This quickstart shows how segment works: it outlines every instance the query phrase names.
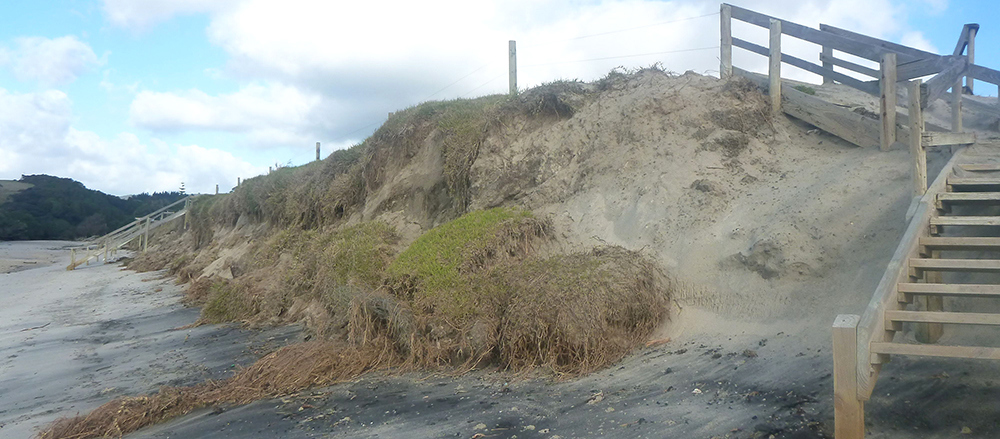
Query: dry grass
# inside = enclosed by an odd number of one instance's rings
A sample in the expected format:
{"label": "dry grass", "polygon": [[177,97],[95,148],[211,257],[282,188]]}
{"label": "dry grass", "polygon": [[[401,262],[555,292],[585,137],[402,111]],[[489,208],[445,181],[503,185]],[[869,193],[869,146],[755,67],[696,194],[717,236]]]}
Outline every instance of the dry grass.
{"label": "dry grass", "polygon": [[751,136],[757,136],[767,129],[770,133],[774,131],[773,119],[768,99],[754,83],[745,78],[734,77],[726,82],[722,92],[732,98],[738,104],[734,107],[721,110],[712,110],[709,114],[709,118],[721,128],[739,132]]}
{"label": "dry grass", "polygon": [[371,343],[368,348],[360,349],[340,343],[324,342],[307,342],[283,348],[266,356],[226,381],[205,383],[189,387],[163,387],[156,394],[134,397],[120,397],[99,407],[87,415],[60,419],[36,436],[41,439],[82,439],[104,437],[119,437],[157,423],[185,414],[202,407],[223,404],[245,404],[257,400],[291,394],[310,387],[329,385],[354,378],[366,372],[396,366],[400,361],[388,351],[374,348],[378,343]]}

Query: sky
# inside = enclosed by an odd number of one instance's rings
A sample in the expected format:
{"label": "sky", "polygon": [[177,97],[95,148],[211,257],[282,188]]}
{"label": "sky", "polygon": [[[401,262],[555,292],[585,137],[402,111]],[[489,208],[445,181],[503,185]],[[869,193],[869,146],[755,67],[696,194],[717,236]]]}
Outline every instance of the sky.
{"label": "sky", "polygon": [[[469,98],[508,91],[508,39],[517,41],[518,86],[522,89],[560,79],[596,80],[618,66],[629,69],[659,64],[668,71],[719,75],[719,1],[698,0],[494,0],[354,1],[332,0],[3,0],[0,4],[4,25],[0,27],[0,180],[41,173],[76,179],[88,187],[118,195],[178,190],[183,182],[189,193],[229,192],[239,179],[260,175],[275,166],[301,165],[315,159],[315,142],[322,142],[322,156],[364,141],[392,112],[430,100]],[[992,2],[984,0],[735,0],[730,3],[812,27],[824,23],[938,53],[951,54],[964,23],[978,22],[976,64],[1000,69],[1000,21]],[[819,47],[784,35],[783,49],[804,59],[818,61]],[[767,59],[734,47],[734,66],[765,72]],[[766,46],[767,30],[736,21],[733,35]],[[786,65],[783,76],[818,83],[820,78]],[[997,95],[996,86],[976,83],[976,94]]]}

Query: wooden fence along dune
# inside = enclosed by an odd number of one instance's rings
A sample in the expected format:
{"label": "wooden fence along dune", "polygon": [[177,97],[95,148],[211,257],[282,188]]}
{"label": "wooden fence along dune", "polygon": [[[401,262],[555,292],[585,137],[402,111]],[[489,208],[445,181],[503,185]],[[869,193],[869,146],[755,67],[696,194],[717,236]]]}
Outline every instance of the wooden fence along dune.
{"label": "wooden fence along dune", "polygon": [[[802,120],[858,146],[888,149],[897,141],[908,145],[912,156],[914,201],[907,216],[908,226],[864,314],[836,316],[833,327],[835,434],[838,439],[860,439],[864,437],[864,402],[870,398],[881,368],[892,355],[907,355],[989,359],[1000,359],[1000,348],[973,346],[948,346],[935,343],[941,338],[943,324],[1000,325],[1000,314],[943,311],[943,297],[1000,297],[1000,284],[944,283],[944,272],[1000,272],[1000,260],[960,258],[965,252],[1000,251],[1000,238],[980,236],[986,228],[1000,226],[1000,216],[955,216],[950,208],[955,205],[1000,205],[1000,145],[991,145],[962,130],[962,107],[1000,117],[1000,107],[973,100],[963,95],[963,76],[970,93],[976,80],[1000,86],[1000,72],[974,64],[976,24],[964,25],[952,55],[939,55],[826,25],[815,29],[724,3],[721,7],[721,77],[740,75],[755,81],[769,93],[773,109]],[[802,92],[782,83],[780,74],[782,62],[822,76],[825,83],[837,82],[881,98],[878,119],[862,115]],[[820,45],[820,65],[781,52],[781,34]],[[767,77],[732,66],[732,46],[770,58]],[[950,130],[924,123],[923,109],[937,99],[946,99],[953,111]],[[732,35],[732,19],[770,29],[767,48]],[[936,147],[951,147],[954,155],[928,187],[926,149]],[[917,344],[894,341],[904,322],[916,323]],[[834,50],[879,63],[878,71],[837,57]],[[866,81],[835,71],[834,66],[874,79]],[[897,114],[899,102],[907,102],[908,114]],[[969,146],[977,146],[976,154],[969,153]]]}

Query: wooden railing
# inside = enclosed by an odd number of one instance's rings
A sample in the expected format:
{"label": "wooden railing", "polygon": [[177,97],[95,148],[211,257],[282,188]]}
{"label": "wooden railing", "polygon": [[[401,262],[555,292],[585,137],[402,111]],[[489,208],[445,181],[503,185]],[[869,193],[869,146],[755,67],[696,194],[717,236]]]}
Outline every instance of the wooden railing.
{"label": "wooden railing", "polygon": [[[140,239],[140,245],[143,252],[147,250],[150,231],[181,217],[185,217],[190,203],[196,196],[188,196],[149,214],[139,218],[132,222],[101,237],[86,245],[71,248],[71,263],[67,266],[67,270],[72,270],[79,266],[94,260],[100,261],[102,255],[105,263],[114,258],[115,252],[136,239]],[[180,210],[174,211],[169,210],[182,203],[185,205]],[[82,253],[78,258],[78,252]]]}
{"label": "wooden railing", "polygon": [[[921,108],[944,96],[947,90],[952,89],[952,132],[962,132],[961,109],[963,104],[973,107],[976,111],[1000,114],[1000,107],[986,105],[962,96],[961,77],[967,77],[970,85],[973,78],[1000,85],[1000,71],[973,64],[975,35],[979,25],[965,24],[954,54],[943,56],[823,24],[816,29],[728,4],[721,4],[720,72],[723,78],[736,74],[744,75],[749,72],[732,66],[732,46],[737,47],[769,58],[768,87],[774,112],[781,110],[859,146],[865,147],[877,144],[885,151],[897,141],[907,141],[908,129],[896,129],[897,121],[909,126],[907,116],[897,115],[896,106],[901,98],[908,99],[908,95],[897,89],[897,83],[931,75],[935,76],[920,84]],[[792,93],[791,101],[806,102],[807,109],[783,109],[785,89],[780,87],[782,62],[823,77],[825,83],[838,82],[880,98],[879,120],[873,123],[843,113],[847,110],[808,99],[804,93]],[[820,65],[781,51],[781,35],[788,35],[820,46]],[[733,36],[731,23],[733,19],[769,29],[770,35],[767,47]],[[879,69],[870,68],[836,57],[834,50],[879,63]],[[851,120],[861,129],[845,128],[843,123],[830,123],[830,118]],[[834,66],[871,78],[867,81],[836,71]]]}

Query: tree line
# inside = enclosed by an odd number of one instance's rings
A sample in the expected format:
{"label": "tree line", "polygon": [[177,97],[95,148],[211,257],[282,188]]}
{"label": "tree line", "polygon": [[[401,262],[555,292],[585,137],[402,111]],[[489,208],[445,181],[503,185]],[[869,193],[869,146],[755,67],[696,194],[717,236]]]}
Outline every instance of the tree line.
{"label": "tree line", "polygon": [[66,240],[103,235],[143,216],[178,200],[186,196],[179,192],[144,193],[123,198],[88,189],[81,183],[68,178],[62,178],[46,175],[26,175],[17,181],[33,185],[10,196],[0,204],[0,240]]}

